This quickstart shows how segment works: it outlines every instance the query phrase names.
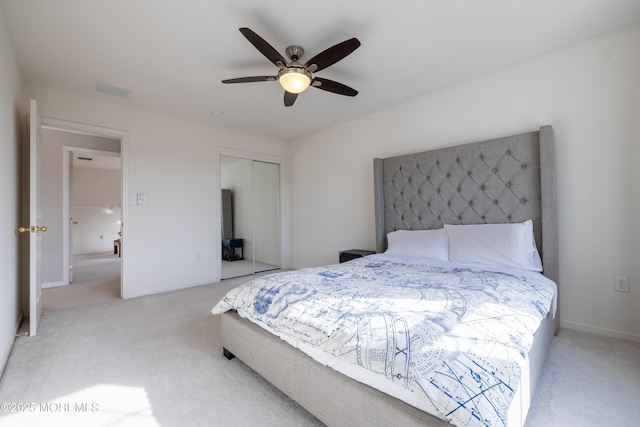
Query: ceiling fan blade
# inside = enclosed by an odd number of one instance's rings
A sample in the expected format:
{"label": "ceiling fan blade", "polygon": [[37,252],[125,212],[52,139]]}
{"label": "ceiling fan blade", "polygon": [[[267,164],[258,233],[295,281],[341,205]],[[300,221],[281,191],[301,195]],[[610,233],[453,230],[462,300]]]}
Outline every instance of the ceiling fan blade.
{"label": "ceiling fan blade", "polygon": [[351,38],[351,39],[344,41],[329,48],[318,54],[305,63],[305,67],[309,68],[315,66],[310,72],[316,72],[328,67],[343,59],[357,49],[361,44],[357,38]]}
{"label": "ceiling fan blade", "polygon": [[354,97],[358,94],[358,91],[350,87],[338,82],[332,80],[321,78],[316,77],[311,85],[319,89],[342,95]]}
{"label": "ceiling fan blade", "polygon": [[248,28],[244,27],[239,29],[242,34],[268,59],[273,63],[280,68],[284,66],[284,67],[288,67],[288,63],[282,55],[274,48],[267,42],[257,34]]}
{"label": "ceiling fan blade", "polygon": [[297,98],[298,94],[294,93],[291,93],[287,91],[285,91],[284,98],[284,104],[287,108],[288,107],[292,106],[295,102]]}
{"label": "ceiling fan blade", "polygon": [[222,83],[228,84],[231,83],[244,83],[255,82],[272,81],[276,81],[278,77],[272,76],[254,76],[250,77],[245,77],[222,80]]}

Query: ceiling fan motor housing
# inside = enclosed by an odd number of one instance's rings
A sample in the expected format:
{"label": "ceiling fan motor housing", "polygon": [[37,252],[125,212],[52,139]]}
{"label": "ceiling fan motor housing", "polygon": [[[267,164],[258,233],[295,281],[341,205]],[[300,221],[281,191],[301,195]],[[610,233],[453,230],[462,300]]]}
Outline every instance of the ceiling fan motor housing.
{"label": "ceiling fan motor housing", "polygon": [[286,48],[285,52],[289,58],[290,59],[295,62],[300,61],[298,60],[304,56],[304,50],[302,47],[295,45],[291,45]]}

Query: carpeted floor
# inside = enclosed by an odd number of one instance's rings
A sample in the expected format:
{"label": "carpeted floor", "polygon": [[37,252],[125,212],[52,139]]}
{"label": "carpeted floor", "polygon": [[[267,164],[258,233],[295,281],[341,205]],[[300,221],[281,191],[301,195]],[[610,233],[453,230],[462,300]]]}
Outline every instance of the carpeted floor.
{"label": "carpeted floor", "polygon": [[120,287],[121,263],[122,259],[112,253],[99,253],[101,254],[79,255],[74,256],[74,277],[72,283],[65,286],[43,289],[42,294],[42,306],[44,311],[92,305],[112,301],[119,301],[121,293]]}
{"label": "carpeted floor", "polygon": [[[43,311],[40,330],[37,337],[18,337],[0,384],[0,401],[23,404],[21,412],[0,411],[0,425],[13,426],[219,426],[313,426],[322,424],[236,359],[229,361],[222,356],[219,317],[211,314],[210,309],[226,291],[248,279],[240,278],[186,290],[127,300],[69,308],[51,308]],[[563,329],[555,339],[525,427],[554,427],[627,426],[640,425],[637,409],[640,405],[640,344],[611,339]]]}
{"label": "carpeted floor", "polygon": [[0,413],[0,425],[19,426],[216,426],[266,425],[281,426],[321,425],[313,417],[238,361],[228,361],[222,355],[219,318],[209,312],[225,292],[239,283],[232,279],[218,284],[140,298],[65,309],[43,310],[38,336],[17,338],[0,384],[0,402],[34,402],[36,411],[16,413]]}

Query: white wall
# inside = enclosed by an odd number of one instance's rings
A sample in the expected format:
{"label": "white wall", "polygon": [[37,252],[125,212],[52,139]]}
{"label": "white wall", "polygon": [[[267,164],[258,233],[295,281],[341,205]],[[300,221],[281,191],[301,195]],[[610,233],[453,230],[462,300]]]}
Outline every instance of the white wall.
{"label": "white wall", "polygon": [[71,210],[74,220],[79,224],[73,225],[72,242],[73,255],[80,255],[114,253],[114,240],[119,239],[119,234],[121,227],[119,221],[121,210],[114,207],[111,214],[106,213],[104,208],[74,208]]}
{"label": "white wall", "polygon": [[97,168],[74,167],[71,188],[73,202],[71,212],[75,222],[72,226],[73,246],[73,255],[113,252],[114,240],[119,239],[121,212],[120,206],[121,200],[121,171]]}
{"label": "white wall", "polygon": [[26,238],[17,234],[17,229],[20,225],[20,210],[21,200],[19,191],[20,185],[19,178],[22,129],[24,118],[19,110],[22,82],[14,55],[10,44],[3,11],[0,6],[0,201],[0,250],[0,375],[4,368],[12,344],[20,313],[19,274],[19,266],[20,239]]}
{"label": "white wall", "polygon": [[[534,130],[545,124],[553,125],[556,135],[560,265],[560,313],[562,326],[640,341],[640,226],[638,222],[640,215],[640,169],[637,165],[640,155],[640,26],[634,26],[521,64],[301,139],[292,144],[291,196],[294,204],[291,214],[292,265],[298,267],[336,262],[338,250],[354,247],[375,249],[372,171],[372,158],[426,150]],[[613,292],[613,279],[616,274],[630,275],[631,293]]]}
{"label": "white wall", "polygon": [[42,117],[87,124],[126,132],[128,146],[123,153],[126,171],[123,200],[127,202],[130,194],[144,193],[148,200],[146,205],[123,204],[124,240],[123,255],[124,298],[172,290],[209,283],[219,276],[220,261],[219,154],[220,146],[244,151],[283,157],[287,157],[287,144],[283,141],[220,128],[213,125],[189,121],[130,108],[112,103],[96,101],[66,93],[25,84],[24,104],[30,97],[38,100]]}

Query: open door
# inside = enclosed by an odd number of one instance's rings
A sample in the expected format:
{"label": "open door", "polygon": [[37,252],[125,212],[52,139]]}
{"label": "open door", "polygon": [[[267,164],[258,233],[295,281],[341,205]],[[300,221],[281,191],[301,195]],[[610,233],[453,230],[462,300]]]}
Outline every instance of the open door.
{"label": "open door", "polygon": [[40,159],[41,130],[39,113],[36,101],[32,99],[30,103],[30,110],[28,131],[29,139],[29,226],[19,228],[19,233],[28,233],[30,241],[29,246],[29,336],[36,336],[38,324],[41,313],[41,241],[42,233],[47,231],[47,227],[39,224],[41,220],[40,203],[40,184],[38,174]]}
{"label": "open door", "polygon": [[71,215],[73,204],[73,190],[71,192],[73,180],[73,151],[65,151],[69,167],[66,167],[67,178],[66,182],[67,186],[66,191],[68,202],[66,207],[66,211],[68,215],[68,225],[67,230],[68,234],[67,238],[68,254],[67,252],[68,260],[68,280],[66,284],[71,284],[74,280],[74,273],[73,266],[74,262],[73,237],[73,227],[79,223],[74,220],[72,214]]}

